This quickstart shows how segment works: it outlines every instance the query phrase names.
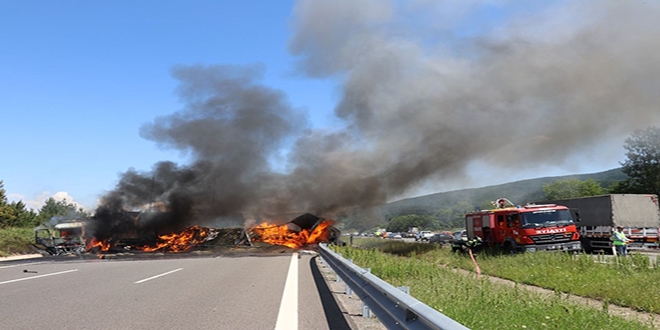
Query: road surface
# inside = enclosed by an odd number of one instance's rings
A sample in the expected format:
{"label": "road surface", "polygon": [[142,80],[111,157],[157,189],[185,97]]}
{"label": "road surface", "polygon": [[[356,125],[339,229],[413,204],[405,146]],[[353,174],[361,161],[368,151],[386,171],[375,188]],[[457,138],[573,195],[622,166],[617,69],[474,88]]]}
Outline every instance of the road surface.
{"label": "road surface", "polygon": [[350,329],[354,324],[347,318],[321,275],[314,255],[302,253],[283,253],[279,255],[255,256],[226,256],[112,260],[99,259],[87,260],[68,259],[56,260],[45,258],[0,263],[0,307],[3,329],[155,329]]}

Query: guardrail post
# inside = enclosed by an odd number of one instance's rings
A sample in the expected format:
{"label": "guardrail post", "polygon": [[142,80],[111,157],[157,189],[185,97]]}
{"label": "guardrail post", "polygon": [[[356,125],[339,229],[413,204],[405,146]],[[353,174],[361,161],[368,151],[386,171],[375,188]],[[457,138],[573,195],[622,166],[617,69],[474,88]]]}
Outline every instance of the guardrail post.
{"label": "guardrail post", "polygon": [[[329,267],[326,261],[323,257],[320,257],[320,260],[324,268],[328,268]],[[331,270],[333,269],[331,268],[330,268]]]}
{"label": "guardrail post", "polygon": [[369,307],[363,302],[362,305],[362,317],[365,318],[372,318],[373,316],[373,315]]}
{"label": "guardrail post", "polygon": [[[371,310],[363,301],[362,304],[362,314],[363,318],[372,318],[373,316],[373,314]],[[368,268],[362,268],[364,269],[366,273],[370,273],[372,269]]]}
{"label": "guardrail post", "polygon": [[406,286],[401,286],[396,288],[407,294],[410,295],[410,287]]}

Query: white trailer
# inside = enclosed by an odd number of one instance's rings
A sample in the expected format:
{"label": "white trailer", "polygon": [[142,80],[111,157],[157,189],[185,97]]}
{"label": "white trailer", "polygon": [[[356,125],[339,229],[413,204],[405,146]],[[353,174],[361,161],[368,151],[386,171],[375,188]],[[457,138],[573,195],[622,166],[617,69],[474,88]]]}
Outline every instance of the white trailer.
{"label": "white trailer", "polygon": [[660,209],[658,203],[658,196],[650,194],[611,194],[605,195],[559,200],[555,200],[551,202],[566,206],[575,211],[579,219],[577,223],[583,248],[587,252],[598,250],[611,251],[612,245],[612,233],[617,226],[623,226],[626,236],[635,241],[630,244],[630,248],[658,248],[660,220]]}

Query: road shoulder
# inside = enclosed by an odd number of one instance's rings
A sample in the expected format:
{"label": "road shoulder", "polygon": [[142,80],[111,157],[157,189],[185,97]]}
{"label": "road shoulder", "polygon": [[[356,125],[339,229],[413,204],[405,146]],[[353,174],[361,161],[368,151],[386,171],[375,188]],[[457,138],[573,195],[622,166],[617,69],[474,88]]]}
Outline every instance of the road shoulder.
{"label": "road shoulder", "polygon": [[337,276],[331,268],[323,263],[320,257],[314,259],[316,259],[317,266],[332,293],[335,300],[339,305],[346,319],[354,330],[385,330],[387,329],[376,317],[368,318],[363,317],[362,308],[362,301],[355,294],[347,295],[346,292],[346,284],[342,281],[337,281]]}

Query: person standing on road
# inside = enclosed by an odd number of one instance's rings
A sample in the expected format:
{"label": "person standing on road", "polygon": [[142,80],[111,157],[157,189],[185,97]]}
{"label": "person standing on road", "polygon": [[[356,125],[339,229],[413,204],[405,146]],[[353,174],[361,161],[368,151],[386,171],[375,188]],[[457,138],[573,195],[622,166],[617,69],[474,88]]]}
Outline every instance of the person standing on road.
{"label": "person standing on road", "polygon": [[613,234],[613,244],[614,244],[617,255],[626,256],[627,256],[627,245],[631,240],[627,238],[624,232],[623,233],[623,228],[622,226],[618,226],[617,225],[616,230]]}

